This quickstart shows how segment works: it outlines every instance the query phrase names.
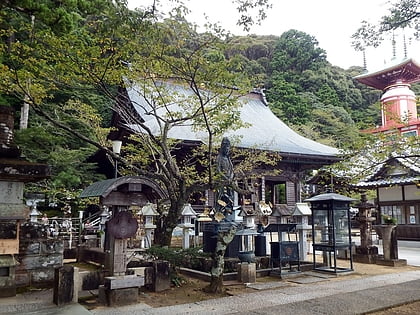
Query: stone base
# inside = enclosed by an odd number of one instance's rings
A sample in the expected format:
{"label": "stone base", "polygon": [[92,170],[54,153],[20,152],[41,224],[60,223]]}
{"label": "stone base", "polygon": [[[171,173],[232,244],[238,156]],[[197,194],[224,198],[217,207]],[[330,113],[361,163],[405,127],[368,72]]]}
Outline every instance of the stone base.
{"label": "stone base", "polygon": [[366,247],[356,246],[355,250],[355,254],[360,255],[378,255],[378,248],[375,246],[370,246]]}
{"label": "stone base", "polygon": [[112,289],[114,290],[108,289],[101,285],[98,292],[99,298],[99,302],[104,305],[112,307],[117,306],[122,306],[130,304],[138,303],[138,288],[134,288]]}
{"label": "stone base", "polygon": [[372,264],[376,264],[377,258],[378,260],[377,255],[372,255],[368,254],[366,255],[358,254],[354,254],[353,257],[353,261],[359,263]]}
{"label": "stone base", "polygon": [[242,282],[243,283],[255,283],[256,281],[256,264],[254,263],[239,263],[238,266],[238,281]]}
{"label": "stone base", "polygon": [[144,277],[140,276],[132,275],[124,275],[126,276],[121,276],[105,277],[104,280],[104,284],[106,288],[111,290],[115,289],[119,289],[130,288],[134,287],[138,288],[144,285]]}
{"label": "stone base", "polygon": [[4,287],[0,288],[0,298],[7,297],[12,297],[16,296],[16,288],[15,286],[13,287]]}
{"label": "stone base", "polygon": [[381,259],[377,259],[376,262],[376,264],[381,265],[395,267],[400,267],[407,266],[407,260],[403,259],[393,259],[389,260]]}
{"label": "stone base", "polygon": [[0,279],[0,297],[11,297],[16,295],[16,270],[15,265],[16,267],[16,262],[13,255],[0,255],[0,266],[1,270]]}

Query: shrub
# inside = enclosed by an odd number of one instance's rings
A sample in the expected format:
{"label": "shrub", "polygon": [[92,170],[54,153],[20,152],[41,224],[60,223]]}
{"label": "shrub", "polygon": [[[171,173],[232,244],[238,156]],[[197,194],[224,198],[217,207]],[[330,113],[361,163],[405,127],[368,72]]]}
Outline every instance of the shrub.
{"label": "shrub", "polygon": [[392,225],[396,225],[397,223],[397,219],[391,216],[387,215],[382,215],[383,220],[385,224]]}

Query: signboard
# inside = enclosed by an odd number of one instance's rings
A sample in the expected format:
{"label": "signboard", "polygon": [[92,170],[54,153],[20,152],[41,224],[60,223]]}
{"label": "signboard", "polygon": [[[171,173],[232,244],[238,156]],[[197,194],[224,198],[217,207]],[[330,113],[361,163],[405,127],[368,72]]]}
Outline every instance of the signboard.
{"label": "signboard", "polygon": [[280,260],[283,261],[299,261],[299,255],[298,242],[294,242],[290,241],[289,242],[283,241],[285,242],[280,242]]}
{"label": "signboard", "polygon": [[109,233],[117,239],[123,239],[131,237],[135,235],[137,231],[138,227],[138,222],[133,216],[131,212],[123,211],[118,213],[115,217],[108,221],[108,225]]}

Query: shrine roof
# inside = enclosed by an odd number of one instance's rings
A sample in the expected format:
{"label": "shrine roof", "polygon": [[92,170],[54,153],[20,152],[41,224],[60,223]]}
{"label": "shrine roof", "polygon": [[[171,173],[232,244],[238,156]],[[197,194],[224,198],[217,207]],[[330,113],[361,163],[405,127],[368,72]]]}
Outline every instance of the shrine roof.
{"label": "shrine roof", "polygon": [[389,178],[374,180],[363,182],[359,182],[356,186],[360,188],[368,188],[383,187],[387,187],[393,185],[404,185],[416,183],[420,182],[420,176],[414,176],[410,177],[397,177]]}
{"label": "shrine roof", "polygon": [[390,65],[383,69],[362,74],[353,78],[359,82],[379,90],[385,90],[389,86],[397,83],[397,81],[402,81],[400,82],[410,84],[420,81],[420,65],[414,59],[410,58],[398,61],[394,61],[394,63]]}
{"label": "shrine roof", "polygon": [[420,169],[419,156],[417,152],[420,151],[416,148],[412,148],[412,151],[408,152],[406,156],[399,156],[395,153],[391,153],[390,158],[378,165],[375,171],[369,176],[355,185],[357,187],[365,188],[382,187],[393,185],[404,185],[416,183],[416,184],[420,182]]}
{"label": "shrine roof", "polygon": [[149,178],[142,176],[125,176],[121,177],[99,181],[93,183],[83,190],[79,196],[80,198],[95,197],[105,197],[120,186],[125,184],[129,184],[136,183],[144,184],[152,188],[159,196],[163,198],[166,194],[156,183]]}
{"label": "shrine roof", "polygon": [[[267,105],[263,94],[254,92],[240,98],[242,106],[240,110],[240,120],[249,126],[226,132],[224,136],[230,138],[233,146],[240,148],[252,148],[269,151],[278,152],[283,155],[294,156],[300,158],[310,157],[314,159],[324,160],[329,159],[338,160],[339,150],[330,146],[325,145],[309,139],[300,135],[294,131],[278,118],[274,114]],[[156,119],[148,113],[153,112],[148,102],[142,97],[138,91],[139,87],[134,85],[127,90],[130,99],[139,116],[144,120],[144,124],[155,134],[159,134],[159,125]],[[191,124],[175,125],[170,129],[169,134],[170,138],[188,141],[196,141],[205,143],[207,138],[207,132],[198,130]],[[185,87],[173,84],[168,84],[168,89],[173,89],[179,98],[180,101],[172,103],[165,107],[162,106],[161,110],[167,111],[169,106],[171,112],[182,115],[182,101],[186,102],[191,101],[192,91]],[[137,124],[126,124],[125,126],[135,132],[142,132],[142,130]],[[157,114],[163,116],[164,112]]]}

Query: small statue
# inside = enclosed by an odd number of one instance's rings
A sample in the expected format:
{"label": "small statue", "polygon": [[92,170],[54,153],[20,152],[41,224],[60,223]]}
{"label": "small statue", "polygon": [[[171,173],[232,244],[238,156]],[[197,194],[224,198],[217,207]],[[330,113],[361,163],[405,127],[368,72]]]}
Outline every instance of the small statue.
{"label": "small statue", "polygon": [[222,174],[224,179],[230,182],[232,181],[234,176],[233,169],[233,165],[230,159],[230,142],[228,138],[224,137],[222,141],[220,150],[216,160],[217,166],[217,170]]}
{"label": "small statue", "polygon": [[225,212],[228,214],[232,213],[233,207],[233,190],[229,186],[232,182],[234,177],[233,166],[230,157],[230,142],[228,138],[224,137],[222,141],[220,150],[216,160],[217,170],[222,176],[225,181],[224,185],[218,190],[217,197],[217,203],[216,208],[220,210],[218,211]]}

